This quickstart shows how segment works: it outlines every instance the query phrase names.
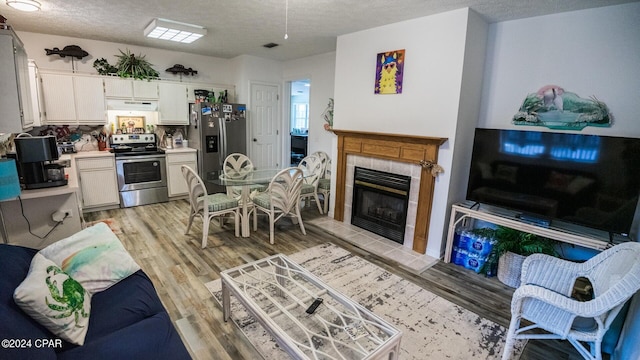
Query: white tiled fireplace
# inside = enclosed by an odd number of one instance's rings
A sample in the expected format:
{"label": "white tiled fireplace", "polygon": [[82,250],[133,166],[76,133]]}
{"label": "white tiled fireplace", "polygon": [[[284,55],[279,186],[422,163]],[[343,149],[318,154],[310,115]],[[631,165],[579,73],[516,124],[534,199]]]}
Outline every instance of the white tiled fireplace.
{"label": "white tiled fireplace", "polygon": [[374,170],[387,172],[411,177],[411,184],[409,194],[409,200],[403,246],[412,249],[415,231],[416,217],[420,184],[420,179],[422,168],[420,165],[392,160],[382,159],[358,155],[348,154],[347,157],[345,190],[344,217],[343,223],[351,224],[353,196],[354,171],[355,167],[360,167]]}

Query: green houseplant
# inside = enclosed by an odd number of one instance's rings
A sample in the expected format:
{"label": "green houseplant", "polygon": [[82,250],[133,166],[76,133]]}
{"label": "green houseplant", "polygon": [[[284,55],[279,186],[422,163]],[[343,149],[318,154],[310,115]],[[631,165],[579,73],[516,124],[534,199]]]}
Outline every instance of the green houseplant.
{"label": "green houseplant", "polygon": [[154,79],[159,77],[159,73],[153,69],[151,64],[146,60],[144,55],[137,56],[133,54],[127,49],[126,53],[119,49],[121,55],[116,55],[118,61],[115,67],[117,68],[117,75],[121,77],[131,77],[137,79]]}
{"label": "green houseplant", "polygon": [[541,253],[556,256],[555,241],[547,238],[507,227],[500,226],[495,230],[494,237],[496,242],[489,257],[490,261],[486,261],[495,263],[495,259],[498,259],[498,269],[497,274],[500,281],[509,286],[516,288],[520,285],[520,279],[522,263],[527,256],[536,253]]}

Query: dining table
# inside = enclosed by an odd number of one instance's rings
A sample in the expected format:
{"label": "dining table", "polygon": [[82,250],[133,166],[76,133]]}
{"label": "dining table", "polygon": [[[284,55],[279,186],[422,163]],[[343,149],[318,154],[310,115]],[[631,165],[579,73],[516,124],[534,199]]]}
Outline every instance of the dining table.
{"label": "dining table", "polygon": [[[250,231],[249,206],[252,203],[251,196],[253,185],[265,185],[265,189],[271,181],[283,168],[266,168],[264,169],[255,169],[245,172],[240,175],[232,176],[222,174],[216,177],[212,176],[207,176],[207,181],[217,185],[230,186],[241,186],[240,200],[241,204],[241,237],[250,237]],[[303,177],[309,176],[303,169]]]}

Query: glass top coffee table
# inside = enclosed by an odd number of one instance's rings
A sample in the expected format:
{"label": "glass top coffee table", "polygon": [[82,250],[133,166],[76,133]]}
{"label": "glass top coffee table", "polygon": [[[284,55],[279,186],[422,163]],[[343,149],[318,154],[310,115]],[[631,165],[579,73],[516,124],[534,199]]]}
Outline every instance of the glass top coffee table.
{"label": "glass top coffee table", "polygon": [[[224,318],[226,322],[230,315],[230,294],[234,295],[237,299],[262,325],[291,357],[297,359],[397,359],[402,333],[382,319],[342,294],[334,290],[308,271],[282,254],[279,254],[221,272]],[[309,308],[316,299],[323,299],[314,311]]]}

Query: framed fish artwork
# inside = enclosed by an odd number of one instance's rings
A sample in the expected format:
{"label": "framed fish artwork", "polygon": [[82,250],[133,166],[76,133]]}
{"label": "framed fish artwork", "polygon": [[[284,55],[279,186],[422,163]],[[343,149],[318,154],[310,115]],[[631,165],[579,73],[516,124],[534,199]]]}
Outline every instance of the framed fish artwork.
{"label": "framed fish artwork", "polygon": [[405,53],[405,49],[400,50],[389,51],[377,54],[376,59],[376,66],[375,85],[374,94],[402,94]]}

